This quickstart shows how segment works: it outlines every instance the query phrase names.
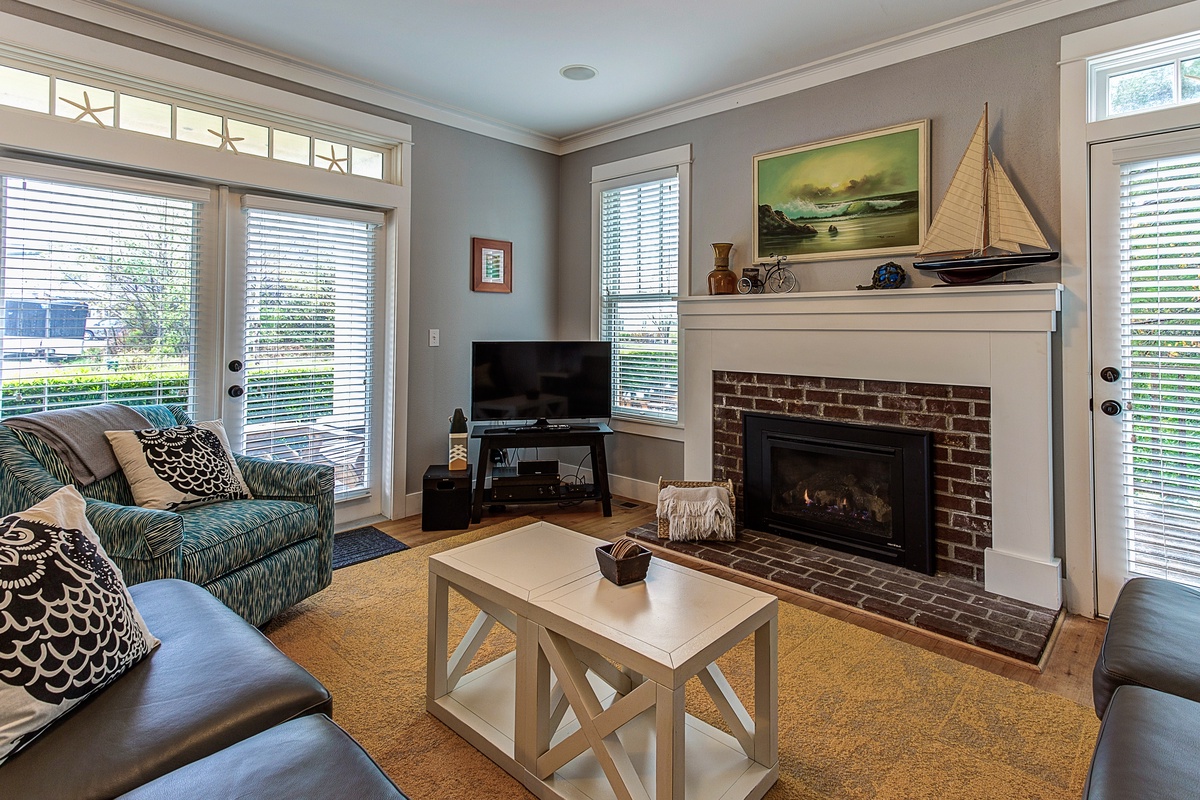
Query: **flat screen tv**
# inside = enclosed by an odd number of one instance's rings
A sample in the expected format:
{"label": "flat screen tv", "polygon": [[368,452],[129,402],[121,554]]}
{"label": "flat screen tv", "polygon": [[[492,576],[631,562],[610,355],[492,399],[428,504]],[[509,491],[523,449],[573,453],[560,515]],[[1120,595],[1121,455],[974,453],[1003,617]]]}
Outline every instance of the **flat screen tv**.
{"label": "flat screen tv", "polygon": [[476,422],[495,420],[527,421],[536,425],[545,425],[551,420],[607,418],[611,416],[611,390],[612,356],[610,343],[599,341],[476,341],[472,350],[471,419]]}

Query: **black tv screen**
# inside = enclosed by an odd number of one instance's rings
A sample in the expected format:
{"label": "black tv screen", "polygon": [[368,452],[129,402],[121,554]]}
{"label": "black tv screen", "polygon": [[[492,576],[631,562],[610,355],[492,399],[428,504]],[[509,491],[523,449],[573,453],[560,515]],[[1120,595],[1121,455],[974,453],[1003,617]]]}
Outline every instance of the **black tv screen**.
{"label": "black tv screen", "polygon": [[611,380],[612,364],[611,343],[599,341],[485,341],[472,343],[471,420],[478,422],[493,420],[533,420],[607,418],[611,416]]}

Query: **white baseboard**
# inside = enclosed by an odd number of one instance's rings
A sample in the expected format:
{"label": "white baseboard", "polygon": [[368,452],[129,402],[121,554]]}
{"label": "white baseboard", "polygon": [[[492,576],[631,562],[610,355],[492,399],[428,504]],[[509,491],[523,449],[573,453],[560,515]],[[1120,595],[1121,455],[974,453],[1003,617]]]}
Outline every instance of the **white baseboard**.
{"label": "white baseboard", "polygon": [[985,590],[1055,610],[1061,609],[1063,580],[1061,559],[1055,558],[1047,562],[1024,556],[987,548],[984,552]]}

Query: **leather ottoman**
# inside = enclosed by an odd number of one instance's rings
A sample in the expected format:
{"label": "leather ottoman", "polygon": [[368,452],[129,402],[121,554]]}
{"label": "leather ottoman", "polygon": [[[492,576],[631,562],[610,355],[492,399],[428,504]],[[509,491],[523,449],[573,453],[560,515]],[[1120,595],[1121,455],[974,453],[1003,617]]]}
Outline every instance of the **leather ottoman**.
{"label": "leather ottoman", "polygon": [[1093,674],[1093,696],[1097,715],[1102,718],[1115,690],[1122,685],[1144,686],[1200,702],[1200,591],[1168,581],[1154,578],[1134,578],[1124,586],[1114,606]]}
{"label": "leather ottoman", "polygon": [[1200,781],[1200,761],[1195,757],[1200,751],[1200,703],[1146,688],[1126,685],[1118,688],[1113,695],[1104,716],[1083,796],[1084,800],[1177,800],[1196,796]]}
{"label": "leather ottoman", "polygon": [[125,800],[195,800],[214,798],[252,797],[256,800],[280,800],[338,798],[353,798],[357,800],[407,800],[354,739],[324,715],[311,715],[270,729],[205,758],[187,765],[121,796]]}

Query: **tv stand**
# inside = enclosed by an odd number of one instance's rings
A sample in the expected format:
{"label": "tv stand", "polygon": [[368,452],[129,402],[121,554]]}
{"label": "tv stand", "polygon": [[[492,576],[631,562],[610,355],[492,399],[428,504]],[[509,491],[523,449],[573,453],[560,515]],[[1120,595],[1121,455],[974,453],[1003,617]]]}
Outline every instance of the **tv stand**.
{"label": "tv stand", "polygon": [[511,427],[500,427],[482,424],[472,425],[471,438],[480,440],[480,450],[473,496],[471,522],[476,523],[481,521],[484,505],[493,503],[486,485],[492,462],[491,455],[492,450],[522,449],[527,448],[589,446],[594,486],[589,490],[581,492],[578,487],[566,487],[558,496],[507,502],[512,504],[527,503],[559,503],[567,501],[596,500],[601,503],[604,517],[611,516],[611,495],[608,482],[605,437],[614,433],[609,426],[603,423],[574,425],[534,425]]}

